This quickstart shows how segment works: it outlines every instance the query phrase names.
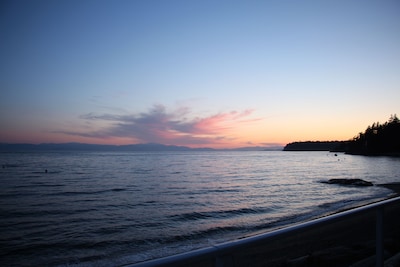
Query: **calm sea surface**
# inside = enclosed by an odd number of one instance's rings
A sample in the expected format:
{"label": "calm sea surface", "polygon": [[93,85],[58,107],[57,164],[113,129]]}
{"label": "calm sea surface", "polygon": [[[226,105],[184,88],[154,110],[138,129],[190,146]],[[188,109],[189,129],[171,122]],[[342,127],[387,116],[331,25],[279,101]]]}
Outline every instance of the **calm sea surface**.
{"label": "calm sea surface", "polygon": [[48,152],[26,153],[0,153],[0,265],[10,266],[118,266],[182,252],[252,235],[339,210],[345,207],[362,204],[389,196],[393,192],[381,187],[349,187],[320,183],[331,178],[361,178],[377,184],[400,181],[400,158],[355,156],[322,152],[293,152],[271,151],[249,152],[198,152]]}

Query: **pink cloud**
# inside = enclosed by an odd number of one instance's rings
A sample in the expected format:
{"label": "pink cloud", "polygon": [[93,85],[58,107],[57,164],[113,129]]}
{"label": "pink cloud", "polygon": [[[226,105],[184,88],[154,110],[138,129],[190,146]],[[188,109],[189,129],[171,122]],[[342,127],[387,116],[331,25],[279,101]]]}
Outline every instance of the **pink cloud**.
{"label": "pink cloud", "polygon": [[191,112],[189,108],[182,107],[169,113],[164,105],[155,105],[146,112],[142,112],[137,114],[122,115],[116,114],[104,114],[98,115],[93,113],[89,113],[79,117],[87,123],[96,124],[100,125],[106,123],[100,130],[92,131],[58,131],[61,133],[71,135],[98,138],[128,138],[145,143],[151,142],[167,144],[186,145],[190,146],[207,145],[230,141],[236,138],[234,130],[247,124],[260,120],[260,118],[255,118],[251,117],[253,110],[237,111],[232,111],[224,113],[220,113],[204,117],[197,117],[190,119]]}
{"label": "pink cloud", "polygon": [[226,113],[221,113],[207,117],[199,119],[193,125],[193,134],[197,133],[198,134],[218,134],[224,132],[233,128],[238,127],[238,124],[241,124],[245,122],[252,122],[258,120],[253,118],[246,121],[241,120],[241,118],[250,116],[254,110],[247,110],[242,112],[233,111]]}

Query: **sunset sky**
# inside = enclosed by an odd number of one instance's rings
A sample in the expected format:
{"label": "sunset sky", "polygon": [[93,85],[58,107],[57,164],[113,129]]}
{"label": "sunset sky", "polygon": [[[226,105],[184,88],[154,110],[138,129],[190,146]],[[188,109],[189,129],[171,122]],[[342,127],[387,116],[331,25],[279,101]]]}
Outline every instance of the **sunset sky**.
{"label": "sunset sky", "polygon": [[228,148],[246,146],[265,146],[305,140],[346,140],[352,138],[374,122],[386,122],[391,114],[400,113],[400,0],[368,1],[335,0],[329,1],[253,1],[163,0],[157,1],[47,0],[14,0],[0,2],[0,143],[51,143],[78,142],[100,144],[114,144],[157,143],[195,147]]}

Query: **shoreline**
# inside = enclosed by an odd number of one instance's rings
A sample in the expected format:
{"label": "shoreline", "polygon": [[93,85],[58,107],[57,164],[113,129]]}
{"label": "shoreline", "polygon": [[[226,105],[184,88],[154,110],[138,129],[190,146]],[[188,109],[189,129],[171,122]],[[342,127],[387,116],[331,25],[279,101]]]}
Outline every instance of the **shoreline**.
{"label": "shoreline", "polygon": [[[327,224],[306,229],[302,231],[296,231],[289,235],[278,236],[267,241],[253,244],[242,248],[238,251],[226,255],[228,262],[234,266],[258,266],[289,267],[293,266],[300,267],[314,267],[321,266],[330,267],[343,266],[360,267],[375,266],[376,240],[376,210],[368,210],[339,220],[335,220]],[[400,203],[395,203],[384,207],[384,256],[385,260],[400,254],[400,212]],[[400,183],[376,184],[394,191],[391,195],[383,199],[346,208],[333,213],[327,214],[313,219],[320,218],[378,202],[400,196]],[[214,266],[214,259],[207,259],[190,262],[192,266]],[[185,266],[187,262],[182,264],[174,264],[171,266]]]}
{"label": "shoreline", "polygon": [[[323,226],[321,226],[288,236],[276,239],[271,241],[266,244],[258,245],[253,248],[249,248],[250,252],[243,252],[244,255],[238,255],[233,257],[237,266],[262,266],[289,267],[293,266],[300,267],[311,267],[324,266],[328,267],[345,266],[358,267],[375,266],[376,212],[376,210],[360,214]],[[400,204],[396,204],[385,208],[384,215],[384,244],[385,260],[388,260],[392,256],[400,254],[400,221]],[[392,194],[380,200],[353,206],[342,209],[335,212],[316,217],[310,220],[332,215],[378,202],[400,196],[400,182],[394,182],[392,183],[380,184],[374,185],[387,188],[393,191]],[[279,227],[273,230],[279,230]]]}
{"label": "shoreline", "polygon": [[[239,266],[269,266],[282,267],[287,266],[308,267],[327,266],[349,266],[356,267],[375,266],[376,224],[376,210],[371,210],[329,224],[324,226],[320,226],[297,233],[248,248],[239,255],[233,256],[235,263]],[[384,208],[384,258],[387,260],[395,255],[400,255],[400,216],[400,203],[389,206]],[[400,196],[400,183],[378,184],[391,190],[395,193],[385,199],[389,199]],[[326,216],[374,203],[363,204],[329,214],[325,215]]]}
{"label": "shoreline", "polygon": [[[255,242],[231,251],[223,256],[223,260],[230,266],[250,266],[259,267],[263,266],[282,267],[335,267],[339,266],[362,267],[375,266],[376,244],[376,208],[332,221],[328,223],[273,237],[267,240]],[[384,207],[384,229],[383,238],[384,260],[399,263],[397,259],[400,255],[400,215],[400,203],[396,202]],[[191,259],[187,259],[180,262],[172,262],[162,266],[191,266],[195,267],[206,266],[215,266],[215,258],[211,255],[208,257]]]}
{"label": "shoreline", "polygon": [[396,195],[397,196],[399,196],[400,194],[400,182],[392,182],[394,183],[378,184],[376,186],[384,187],[389,189],[393,191]]}

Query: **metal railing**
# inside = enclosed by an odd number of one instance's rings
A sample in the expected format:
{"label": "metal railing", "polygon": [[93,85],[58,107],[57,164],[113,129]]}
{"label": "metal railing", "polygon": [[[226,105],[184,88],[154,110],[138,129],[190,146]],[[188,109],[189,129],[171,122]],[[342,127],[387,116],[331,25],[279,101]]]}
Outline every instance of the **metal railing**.
{"label": "metal railing", "polygon": [[369,212],[376,212],[375,238],[376,242],[375,246],[376,260],[376,266],[379,267],[383,266],[384,258],[384,248],[383,244],[384,238],[384,209],[389,206],[395,204],[400,204],[400,197],[393,198],[370,204],[331,215],[298,224],[273,231],[241,239],[216,245],[209,247],[188,252],[167,257],[156,259],[134,264],[126,265],[130,267],[145,267],[168,266],[192,266],[199,262],[207,263],[210,266],[221,267],[232,266],[232,255],[239,253],[248,247],[289,236],[313,228],[323,226],[347,219],[358,214]]}

